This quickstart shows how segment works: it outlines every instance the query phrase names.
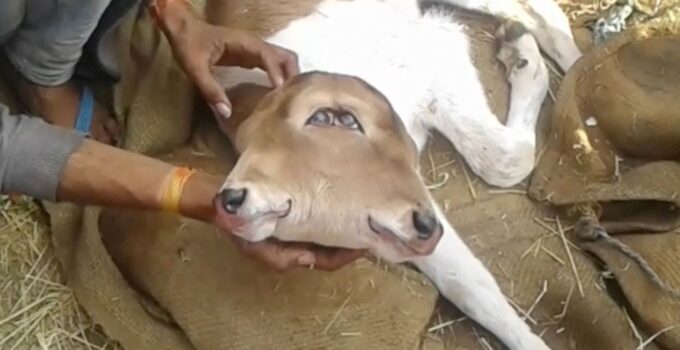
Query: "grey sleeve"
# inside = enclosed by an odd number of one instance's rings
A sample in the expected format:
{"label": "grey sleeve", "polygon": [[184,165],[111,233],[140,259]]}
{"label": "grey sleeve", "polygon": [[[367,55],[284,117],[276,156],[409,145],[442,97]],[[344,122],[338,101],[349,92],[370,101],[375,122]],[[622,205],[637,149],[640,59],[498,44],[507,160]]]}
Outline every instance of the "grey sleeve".
{"label": "grey sleeve", "polygon": [[69,157],[80,145],[83,141],[84,137],[71,130],[50,125],[38,118],[34,118],[23,115],[10,115],[9,109],[0,103],[0,193],[20,193],[34,198],[52,201],[56,200],[56,194],[62,171]]}

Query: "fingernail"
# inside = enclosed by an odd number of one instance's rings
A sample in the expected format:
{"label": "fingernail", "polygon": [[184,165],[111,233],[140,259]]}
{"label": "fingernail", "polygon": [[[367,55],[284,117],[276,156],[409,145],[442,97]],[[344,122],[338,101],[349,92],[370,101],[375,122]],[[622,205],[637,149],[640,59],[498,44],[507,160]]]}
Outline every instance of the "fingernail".
{"label": "fingernail", "polygon": [[315,257],[311,254],[304,254],[300,256],[299,256],[297,261],[298,263],[298,265],[306,266],[310,266],[314,264],[315,264]]}
{"label": "fingernail", "polygon": [[284,83],[284,79],[280,77],[279,77],[275,79],[275,84],[276,82],[277,87],[281,87]]}
{"label": "fingernail", "polygon": [[231,111],[229,107],[224,103],[218,103],[214,105],[214,109],[218,115],[226,119],[228,119],[231,115]]}

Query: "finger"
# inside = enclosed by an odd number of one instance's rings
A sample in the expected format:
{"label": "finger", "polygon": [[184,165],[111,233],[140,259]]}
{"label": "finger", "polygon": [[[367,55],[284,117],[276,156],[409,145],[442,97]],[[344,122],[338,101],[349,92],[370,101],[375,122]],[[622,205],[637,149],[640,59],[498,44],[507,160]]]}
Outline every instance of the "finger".
{"label": "finger", "polygon": [[225,30],[224,38],[231,38],[225,41],[226,50],[217,62],[226,65],[237,65],[246,68],[252,68],[257,67],[266,71],[273,86],[278,87],[282,86],[286,79],[298,74],[299,70],[296,55],[292,52],[270,43],[243,33],[229,30]]}
{"label": "finger", "polygon": [[105,129],[103,124],[98,124],[100,125],[93,126],[90,131],[91,137],[96,140],[103,143],[109,144],[113,144],[114,142],[112,135],[109,134]]}
{"label": "finger", "polygon": [[269,76],[270,80],[275,87],[279,87],[283,85],[285,81],[285,76],[282,69],[279,58],[276,51],[272,47],[263,48],[261,53],[261,57],[264,68],[267,72]]}
{"label": "finger", "polygon": [[113,143],[115,144],[120,140],[121,132],[117,122],[112,118],[108,118],[104,123],[104,129],[111,137]]}
{"label": "finger", "polygon": [[315,257],[309,250],[302,248],[292,246],[288,246],[280,242],[273,240],[267,240],[255,243],[245,242],[243,248],[246,253],[275,269],[282,272],[298,266],[307,266],[315,264]]}
{"label": "finger", "polygon": [[284,62],[284,68],[287,80],[299,74],[300,72],[299,65],[297,59],[289,59],[285,61]]}
{"label": "finger", "polygon": [[265,241],[261,242],[249,242],[239,237],[232,234],[227,234],[227,236],[233,240],[243,253],[256,260],[258,260],[274,270],[280,271],[284,271],[289,268],[287,263],[272,257],[278,254],[274,247]]}
{"label": "finger", "polygon": [[327,271],[335,271],[345,266],[361,257],[366,253],[362,250],[335,249],[331,250],[315,251],[315,255],[316,263],[315,268]]}
{"label": "finger", "polygon": [[289,50],[276,46],[275,48],[278,53],[281,58],[282,56],[282,61],[281,65],[285,75],[286,79],[289,79],[296,75],[300,73],[298,57],[295,53]]}
{"label": "finger", "polygon": [[228,119],[231,115],[231,104],[224,90],[214,77],[210,71],[210,66],[208,62],[198,62],[186,68],[188,74],[206,100],[214,114],[219,118]]}

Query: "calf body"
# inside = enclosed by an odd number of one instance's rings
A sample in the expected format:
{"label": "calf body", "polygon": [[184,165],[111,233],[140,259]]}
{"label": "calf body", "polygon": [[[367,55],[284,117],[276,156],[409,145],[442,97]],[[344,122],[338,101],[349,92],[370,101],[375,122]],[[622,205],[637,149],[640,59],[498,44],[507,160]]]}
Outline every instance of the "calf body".
{"label": "calf body", "polygon": [[[502,187],[513,186],[527,177],[533,169],[535,156],[535,128],[542,103],[548,91],[548,73],[540,52],[541,48],[566,71],[581,55],[573,41],[566,17],[552,1],[540,0],[451,0],[446,3],[489,14],[508,21],[498,31],[499,46],[498,58],[506,65],[508,81],[511,85],[510,108],[505,125],[490,109],[477,73],[469,54],[469,41],[462,28],[450,14],[434,10],[422,13],[416,0],[367,0],[353,1],[327,0],[323,1],[301,1],[256,2],[252,19],[270,23],[274,31],[264,34],[268,41],[297,52],[302,72],[321,71],[358,77],[384,95],[393,108],[419,153],[424,148],[430,131],[437,130],[447,138],[475,172],[489,184]],[[437,245],[420,243],[421,254],[399,254],[399,250],[383,250],[386,241],[362,239],[358,236],[371,234],[361,220],[345,227],[363,233],[353,236],[351,232],[329,236],[296,234],[293,228],[286,230],[284,220],[272,220],[260,226],[255,221],[239,233],[243,238],[255,241],[271,236],[289,240],[304,240],[355,248],[368,248],[394,262],[410,261],[433,280],[442,294],[470,317],[489,330],[512,350],[549,349],[542,339],[535,335],[509,304],[491,274],[462,241],[439,207],[426,193],[409,208],[424,207],[433,213],[443,233]],[[262,72],[231,68],[218,73],[226,88],[249,82],[268,85],[267,77]],[[394,221],[383,219],[382,224],[410,248],[415,248],[402,221],[404,208],[390,211]],[[275,199],[263,197],[278,196],[274,185],[253,194],[249,209],[286,202],[285,194]],[[247,168],[250,147],[245,143],[240,150],[245,158],[242,168],[236,167],[225,183],[224,190],[245,186],[243,168]],[[301,215],[296,205],[278,208]],[[326,223],[332,225],[343,220],[325,217]],[[308,207],[308,219],[321,209]],[[346,215],[359,215],[360,208],[353,207]],[[215,20],[226,24],[229,13]],[[351,188],[335,185],[342,189],[360,191],[361,186]],[[347,165],[347,176],[352,176],[351,165]],[[422,187],[412,186],[413,192],[422,191]],[[303,218],[291,222],[302,226]],[[232,2],[230,12],[240,7]],[[384,171],[397,171],[385,166]],[[368,223],[373,232],[380,232]]]}

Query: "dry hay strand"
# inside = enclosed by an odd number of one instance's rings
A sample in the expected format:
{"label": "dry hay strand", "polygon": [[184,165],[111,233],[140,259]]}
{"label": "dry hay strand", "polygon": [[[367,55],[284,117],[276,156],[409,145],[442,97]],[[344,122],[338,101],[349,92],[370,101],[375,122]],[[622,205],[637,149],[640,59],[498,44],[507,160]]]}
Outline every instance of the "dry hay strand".
{"label": "dry hay strand", "polygon": [[616,4],[617,0],[556,0],[556,2],[566,14],[571,23],[587,20],[591,20],[597,18],[602,13]]}
{"label": "dry hay strand", "polygon": [[48,229],[41,221],[37,205],[29,200],[21,198],[14,203],[10,202],[7,197],[0,197],[0,296],[0,348],[5,350],[56,349],[118,350],[123,348],[108,338],[96,327],[78,304],[72,291],[63,284],[58,265],[51,246]]}

